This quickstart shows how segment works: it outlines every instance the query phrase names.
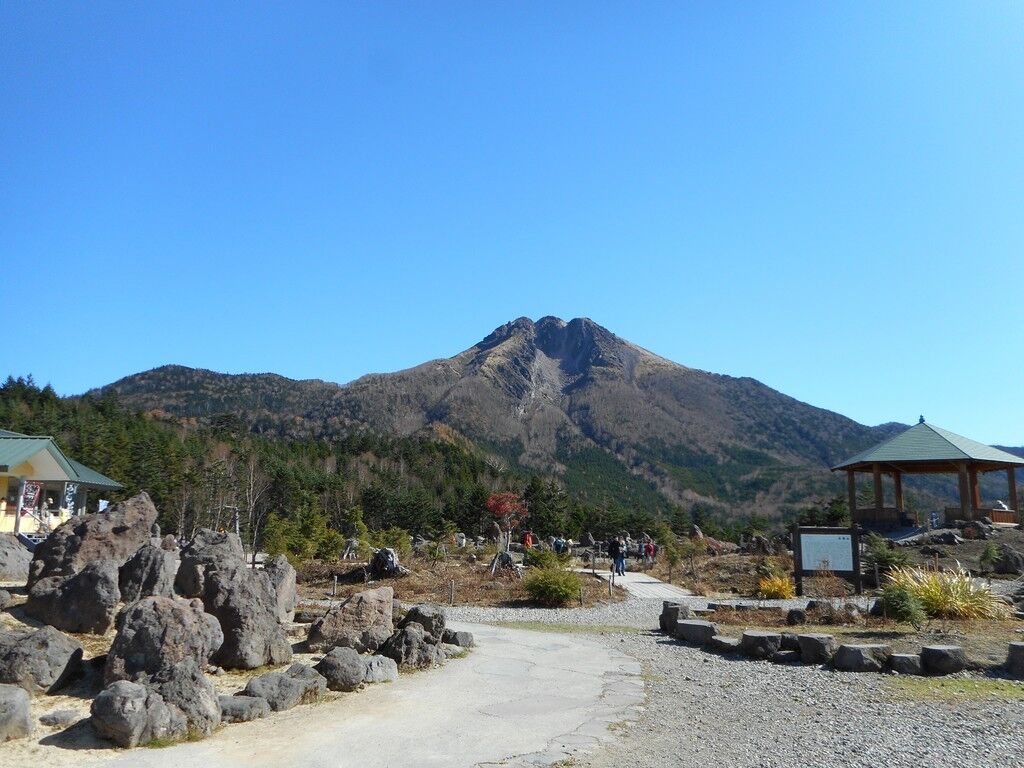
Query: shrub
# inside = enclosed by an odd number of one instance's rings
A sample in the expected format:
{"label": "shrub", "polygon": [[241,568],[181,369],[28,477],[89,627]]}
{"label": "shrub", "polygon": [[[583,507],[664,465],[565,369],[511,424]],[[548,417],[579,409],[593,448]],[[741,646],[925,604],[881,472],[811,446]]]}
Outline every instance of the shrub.
{"label": "shrub", "polygon": [[990,541],[986,545],[984,550],[979,559],[979,564],[983,572],[990,572],[994,570],[995,563],[1000,559],[999,551],[995,543]]}
{"label": "shrub", "polygon": [[889,586],[905,589],[919,600],[928,616],[936,618],[965,619],[986,619],[1006,617],[1009,613],[1008,606],[987,587],[974,580],[970,574],[961,568],[956,571],[946,572],[896,567],[889,573]]}
{"label": "shrub", "polygon": [[571,557],[569,554],[559,555],[550,550],[530,549],[525,552],[524,557],[524,565],[544,569],[554,569],[563,567],[567,564]]}
{"label": "shrub", "polygon": [[876,534],[869,534],[865,540],[865,562],[871,568],[877,567],[881,573],[886,573],[897,567],[906,567],[909,563],[909,557],[906,551],[902,549],[891,547],[888,540]]}
{"label": "shrub", "polygon": [[524,580],[524,585],[529,595],[536,603],[548,607],[558,607],[566,605],[572,601],[578,599],[582,585],[579,575],[575,572],[557,568],[542,568],[529,573]]}
{"label": "shrub", "polygon": [[370,533],[370,544],[377,548],[393,548],[396,552],[401,560],[411,557],[412,553],[411,537],[409,533],[404,529],[397,527],[392,527],[387,529],[376,531]]}
{"label": "shrub", "polygon": [[795,588],[792,582],[788,576],[773,575],[760,578],[758,586],[758,596],[764,599],[791,599],[795,597]]}
{"label": "shrub", "polygon": [[882,602],[886,615],[899,622],[910,624],[917,630],[921,629],[927,618],[924,607],[920,599],[905,586],[893,583],[889,583],[883,590]]}

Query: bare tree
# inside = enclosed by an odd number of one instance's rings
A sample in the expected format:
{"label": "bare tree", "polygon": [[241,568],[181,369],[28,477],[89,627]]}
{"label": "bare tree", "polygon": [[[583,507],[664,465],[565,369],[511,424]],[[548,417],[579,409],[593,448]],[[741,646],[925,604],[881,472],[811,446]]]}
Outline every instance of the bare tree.
{"label": "bare tree", "polygon": [[248,524],[248,539],[251,549],[252,563],[255,567],[258,537],[267,517],[267,506],[261,502],[271,484],[270,478],[263,468],[256,453],[251,451],[246,458],[243,481],[243,490],[245,510]]}

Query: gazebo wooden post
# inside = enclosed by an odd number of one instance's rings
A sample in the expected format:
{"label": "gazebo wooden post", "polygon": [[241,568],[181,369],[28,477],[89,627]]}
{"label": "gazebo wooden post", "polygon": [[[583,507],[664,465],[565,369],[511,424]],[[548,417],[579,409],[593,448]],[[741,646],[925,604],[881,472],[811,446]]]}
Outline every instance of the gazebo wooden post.
{"label": "gazebo wooden post", "polygon": [[875,462],[872,467],[875,504],[875,508],[877,516],[876,522],[881,522],[884,506],[884,493],[882,483],[881,466]]}
{"label": "gazebo wooden post", "polygon": [[973,466],[969,468],[969,482],[971,494],[972,513],[972,517],[975,512],[981,508],[980,486],[978,480],[978,472],[977,468]]}
{"label": "gazebo wooden post", "polygon": [[1008,506],[1017,513],[1016,517],[1019,524],[1021,517],[1018,502],[1016,483],[1016,471],[1014,467],[1007,468],[1007,475],[1009,494]]}
{"label": "gazebo wooden post", "polygon": [[968,475],[967,464],[961,461],[957,463],[959,479],[959,496],[962,519],[970,521],[974,517],[969,513],[970,496],[970,484]]}
{"label": "gazebo wooden post", "polygon": [[892,475],[893,477],[895,504],[901,519],[904,513],[904,503],[902,487],[902,473],[898,470],[894,469]]}
{"label": "gazebo wooden post", "polygon": [[856,479],[854,470],[850,469],[847,473],[848,504],[851,521],[855,524],[857,521],[856,517],[857,509]]}

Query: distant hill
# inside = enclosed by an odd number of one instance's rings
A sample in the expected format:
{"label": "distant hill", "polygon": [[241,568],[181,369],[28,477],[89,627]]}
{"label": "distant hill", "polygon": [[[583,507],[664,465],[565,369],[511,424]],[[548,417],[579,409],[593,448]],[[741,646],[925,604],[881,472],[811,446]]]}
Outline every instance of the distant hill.
{"label": "distant hill", "polygon": [[567,489],[599,502],[604,498],[630,505],[704,504],[731,513],[775,514],[843,489],[828,467],[905,427],[896,423],[867,427],[839,414],[798,401],[755,380],[715,374],[678,365],[621,338],[586,317],[566,321],[547,316],[535,322],[524,317],[499,327],[465,352],[394,373],[367,375],[345,386],[317,380],[294,381],[271,373],[231,375],[171,365],[127,377],[90,394],[115,393],[129,407],[185,419],[237,418],[254,431],[292,436],[336,437],[363,430],[398,436],[423,435],[465,441],[494,461],[556,476]]}

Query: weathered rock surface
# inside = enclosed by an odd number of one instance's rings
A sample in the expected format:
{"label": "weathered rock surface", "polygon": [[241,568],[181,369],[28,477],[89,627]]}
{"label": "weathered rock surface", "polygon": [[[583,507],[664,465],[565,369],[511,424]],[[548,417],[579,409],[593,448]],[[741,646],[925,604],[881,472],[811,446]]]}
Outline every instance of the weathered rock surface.
{"label": "weathered rock surface", "polygon": [[36,630],[0,631],[0,683],[18,685],[30,693],[51,693],[57,691],[81,672],[83,649],[79,642],[48,626]]}
{"label": "weathered rock surface", "polygon": [[394,633],[380,648],[378,653],[394,660],[399,667],[425,668],[444,663],[445,657],[442,646],[417,622],[407,622],[403,620],[403,626]]}
{"label": "weathered rock surface", "polygon": [[0,537],[0,581],[24,582],[28,579],[32,553],[12,534],[2,533]]}
{"label": "weathered rock surface", "polygon": [[1024,642],[1010,642],[1008,648],[1007,659],[1005,665],[1006,670],[1009,675],[1016,679],[1024,679]]}
{"label": "weathered rock surface", "polygon": [[326,679],[328,689],[336,691],[353,691],[359,688],[363,682],[365,671],[365,666],[360,654],[351,648],[345,647],[337,647],[328,652],[313,668]]}
{"label": "weathered rock surface", "polygon": [[193,538],[180,552],[180,563],[175,581],[175,588],[178,594],[187,597],[201,597],[204,593],[205,574],[208,570],[221,569],[232,569],[238,566],[244,566],[244,551],[239,537],[233,533],[219,532],[208,529],[199,529]]}
{"label": "weathered rock surface", "polygon": [[998,549],[998,557],[993,566],[994,571],[999,574],[1008,574],[1015,575],[1024,574],[1024,554],[1016,550],[1005,544],[1001,544]]}
{"label": "weathered rock surface", "polygon": [[183,737],[188,731],[185,716],[177,709],[168,707],[159,694],[143,685],[127,681],[117,681],[106,688],[94,699],[90,708],[92,726],[98,735],[111,741],[117,746],[132,747],[158,739],[175,739]]}
{"label": "weathered rock surface", "polygon": [[45,623],[67,632],[103,634],[112,626],[120,598],[118,583],[118,563],[113,560],[97,560],[86,565],[78,572],[70,576],[51,576],[39,579],[30,588],[25,608],[27,613]]}
{"label": "weathered rock surface", "polygon": [[833,658],[833,664],[834,668],[841,671],[858,672],[877,672],[882,670],[886,665],[891,654],[891,646],[879,644],[844,644],[839,646]]}
{"label": "weathered rock surface", "polygon": [[772,654],[769,658],[770,661],[777,664],[796,664],[801,662],[802,658],[800,652],[797,650],[792,650],[782,649]]}
{"label": "weathered rock surface", "polygon": [[229,723],[245,722],[266,717],[272,711],[266,699],[258,696],[221,696],[217,698],[221,709],[221,716],[222,722]]}
{"label": "weathered rock surface", "polygon": [[292,659],[292,649],[284,630],[277,619],[277,596],[266,573],[249,569],[242,564],[231,568],[220,568],[205,571],[203,602],[206,612],[216,617],[223,631],[224,641],[213,657],[214,662],[226,668],[254,669],[260,666],[285,663]]}
{"label": "weathered rock surface", "polygon": [[148,596],[157,596],[174,597],[174,583],[179,562],[175,553],[147,543],[137,551],[119,570],[119,586],[123,603],[129,604]]}
{"label": "weathered rock surface", "polygon": [[185,719],[189,733],[209,736],[221,722],[221,711],[216,690],[193,659],[189,659],[172,666],[163,668],[146,683],[147,687],[157,692],[169,708],[176,708]]}
{"label": "weathered rock surface", "polygon": [[923,670],[920,655],[908,653],[894,653],[889,658],[889,667],[892,671],[902,675],[914,675],[918,676],[923,674]]}
{"label": "weathered rock surface", "polygon": [[157,596],[143,598],[125,610],[120,619],[120,627],[108,654],[104,675],[106,683],[122,679],[135,680],[139,674],[150,676],[188,660],[194,661],[202,669],[223,643],[224,635],[216,618],[205,612],[201,601]]}
{"label": "weathered rock surface", "polygon": [[59,709],[46,713],[39,717],[39,722],[43,725],[50,727],[66,727],[76,722],[79,718],[79,714],[76,710],[70,709]]}
{"label": "weathered rock surface", "polygon": [[32,731],[32,722],[30,710],[30,696],[24,688],[14,685],[0,684],[0,743],[30,736]]}
{"label": "weathered rock surface", "polygon": [[390,586],[358,592],[320,618],[316,619],[310,627],[308,637],[308,647],[315,652],[328,650],[335,647],[349,647],[360,653],[376,651],[393,633],[393,590]]}
{"label": "weathered rock surface", "polygon": [[442,643],[446,625],[446,616],[442,607],[432,603],[413,605],[398,624],[399,629],[410,623],[418,623],[431,638],[433,642]]}
{"label": "weathered rock surface", "polygon": [[0,588],[0,611],[4,610],[13,602],[11,594],[6,590]]}
{"label": "weathered rock surface", "polygon": [[391,578],[406,575],[409,571],[400,565],[397,553],[393,548],[383,548],[375,551],[368,566],[370,578],[375,579]]}
{"label": "weathered rock surface", "polygon": [[769,658],[781,649],[782,637],[780,633],[752,630],[746,630],[741,637],[741,650],[746,656],[756,659],[765,659]]}
{"label": "weathered rock surface", "polygon": [[969,665],[966,654],[962,647],[947,645],[929,645],[922,648],[920,656],[922,668],[927,675],[945,675],[963,671]]}
{"label": "weathered rock surface", "polygon": [[394,660],[384,656],[376,655],[362,658],[364,668],[363,677],[363,683],[370,683],[393,682],[397,680],[399,676],[398,666]]}
{"label": "weathered rock surface", "polygon": [[663,633],[671,634],[674,630],[677,621],[693,618],[693,614],[691,610],[688,606],[682,604],[669,601],[663,601],[663,608],[659,618],[659,627]]}
{"label": "weathered rock surface", "polygon": [[717,634],[717,629],[714,624],[708,621],[699,619],[688,619],[677,621],[673,636],[682,641],[697,646],[702,646],[708,642],[713,636]]}
{"label": "weathered rock surface", "polygon": [[740,638],[715,635],[704,645],[705,649],[711,652],[726,655],[740,652]]}
{"label": "weathered rock surface", "polygon": [[319,699],[327,689],[327,682],[325,678],[310,667],[300,664],[293,664],[288,670],[271,672],[250,679],[241,695],[264,698],[273,711],[283,711],[301,704],[311,703]]}
{"label": "weathered rock surface", "polygon": [[444,643],[460,647],[466,649],[474,647],[474,639],[472,633],[465,631],[455,631],[445,628],[442,639]]}
{"label": "weathered rock surface", "polygon": [[287,623],[294,620],[295,610],[298,600],[296,571],[284,555],[278,555],[269,562],[264,569],[269,577],[277,596],[277,610],[278,620],[282,623]]}
{"label": "weathered rock surface", "polygon": [[138,549],[149,541],[151,529],[157,518],[157,511],[148,495],[143,492],[125,501],[113,504],[103,512],[73,517],[59,526],[36,548],[31,561],[28,585],[32,588],[39,580],[50,577],[69,577],[84,570],[87,565],[99,561],[113,561],[115,570],[126,562]]}
{"label": "weathered rock surface", "polygon": [[830,664],[834,655],[837,645],[834,635],[810,633],[806,634],[798,634],[797,639],[801,654],[802,661],[806,664]]}

